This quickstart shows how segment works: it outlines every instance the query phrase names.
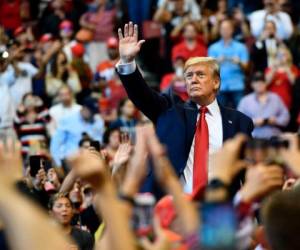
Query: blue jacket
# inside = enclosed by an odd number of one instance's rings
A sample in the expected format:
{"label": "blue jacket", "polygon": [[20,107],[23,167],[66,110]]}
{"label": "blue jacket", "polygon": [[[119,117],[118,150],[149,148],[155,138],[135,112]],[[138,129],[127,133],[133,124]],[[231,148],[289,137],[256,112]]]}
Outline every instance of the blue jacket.
{"label": "blue jacket", "polygon": [[[141,110],[155,125],[157,134],[161,142],[167,146],[168,154],[170,160],[173,165],[178,176],[182,175],[185,168],[195,131],[198,111],[196,103],[189,101],[185,102],[171,93],[161,94],[155,91],[149,87],[143,78],[138,69],[134,73],[127,75],[119,75],[129,97],[139,110]],[[231,138],[238,133],[243,133],[250,136],[254,126],[251,119],[239,111],[223,107],[219,104],[222,119],[223,131],[223,141]],[[150,170],[142,190],[156,193],[156,187],[152,171]]]}

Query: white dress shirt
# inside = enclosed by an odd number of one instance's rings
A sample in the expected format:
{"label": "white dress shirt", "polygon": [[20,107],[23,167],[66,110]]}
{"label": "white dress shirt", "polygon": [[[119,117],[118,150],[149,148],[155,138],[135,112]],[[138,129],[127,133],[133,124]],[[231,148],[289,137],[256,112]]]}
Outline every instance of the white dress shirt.
{"label": "white dress shirt", "polygon": [[[223,139],[223,132],[222,119],[218,103],[217,103],[216,98],[211,104],[207,106],[208,110],[205,116],[206,121],[208,126],[209,136],[209,146],[208,169],[208,179],[210,179],[211,172],[210,163],[211,162],[210,158],[212,154],[222,147]],[[184,170],[183,176],[181,176],[181,181],[184,186],[184,191],[187,193],[192,193],[193,189],[193,171],[194,157],[194,153],[195,135],[193,139],[186,166]],[[197,115],[197,121],[199,120],[200,114]],[[199,109],[201,107],[197,105]]]}
{"label": "white dress shirt", "polygon": [[284,13],[286,12],[279,11],[274,14],[267,13],[267,11],[263,9],[264,10],[258,10],[251,13],[248,17],[250,24],[251,31],[252,35],[256,37],[257,38],[260,36],[263,31],[264,27],[266,21],[270,20],[274,22],[276,26],[276,31],[277,37],[283,40],[289,39],[293,32],[293,27],[291,19],[289,15],[290,14]]}

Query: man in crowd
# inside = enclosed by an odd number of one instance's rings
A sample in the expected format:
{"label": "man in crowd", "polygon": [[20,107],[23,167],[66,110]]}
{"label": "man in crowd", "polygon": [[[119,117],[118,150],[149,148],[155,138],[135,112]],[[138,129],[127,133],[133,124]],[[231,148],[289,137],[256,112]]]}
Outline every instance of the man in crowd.
{"label": "man in crowd", "polygon": [[220,92],[218,98],[221,104],[225,106],[230,106],[237,107],[238,104],[244,93],[245,77],[245,72],[247,70],[249,57],[247,49],[245,45],[233,39],[233,32],[234,30],[232,21],[230,19],[226,19],[221,22],[220,27],[220,31],[221,39],[215,43],[210,46],[208,50],[208,55],[212,57],[217,59],[220,64],[221,70],[221,78],[222,84],[220,88]]}
{"label": "man in crowd", "polygon": [[262,32],[264,27],[265,21],[271,20],[275,23],[277,28],[276,33],[277,37],[283,40],[286,40],[290,38],[293,32],[293,27],[291,19],[289,15],[278,8],[278,0],[265,0],[263,1],[264,5],[264,9],[255,11],[249,15],[249,19],[252,35],[257,38],[261,35]]}
{"label": "man in crowd", "polygon": [[172,48],[172,58],[173,62],[178,56],[181,56],[186,60],[191,57],[202,56],[207,56],[207,48],[203,41],[199,36],[197,28],[195,23],[191,22],[187,22],[183,27],[182,35],[183,39],[184,40],[177,44]]}
{"label": "man in crowd", "polygon": [[264,27],[264,29],[260,36],[253,45],[251,54],[252,70],[254,72],[258,71],[262,71],[262,72],[268,67],[272,67],[276,61],[276,57],[278,50],[279,46],[283,43],[278,38],[276,34],[276,25],[274,21],[266,21]]}
{"label": "man in crowd", "polygon": [[267,91],[267,85],[263,73],[257,72],[254,76],[252,80],[252,87],[254,92],[247,95],[242,99],[238,107],[238,110],[244,113],[253,119],[253,122],[255,127],[252,136],[260,138],[269,138],[273,136],[278,136],[281,132],[280,128],[284,127],[288,124],[290,116],[288,111],[286,107],[278,95]]}
{"label": "man in crowd", "polygon": [[79,143],[82,138],[83,133],[85,133],[95,140],[102,141],[102,136],[104,129],[104,123],[102,119],[98,114],[98,107],[97,103],[94,103],[92,99],[88,98],[83,101],[82,108],[76,112],[72,114],[61,119],[56,131],[51,140],[50,149],[52,155],[57,166],[61,166],[62,160],[69,156],[77,150],[79,146]]}
{"label": "man in crowd", "polygon": [[70,87],[66,85],[62,86],[58,93],[59,97],[60,103],[53,106],[49,109],[49,113],[51,118],[51,122],[49,125],[50,134],[53,135],[61,119],[66,116],[80,111],[81,107],[81,105],[77,104],[74,100],[72,91]]}
{"label": "man in crowd", "polygon": [[[190,101],[186,102],[177,101],[169,95],[163,94],[161,95],[149,88],[139,71],[135,62],[135,58],[140,50],[144,40],[138,41],[138,27],[131,22],[125,25],[123,34],[121,29],[119,29],[119,40],[120,61],[117,66],[118,72],[130,99],[156,126],[158,136],[163,143],[167,145],[169,157],[182,181],[187,192],[198,195],[199,191],[206,185],[210,172],[208,165],[208,152],[211,153],[220,148],[225,140],[240,132],[250,135],[253,128],[253,124],[250,118],[241,113],[234,110],[228,109],[218,104],[216,100],[216,96],[220,86],[220,79],[219,66],[214,58],[198,57],[190,58],[186,63],[184,69],[184,76]],[[153,191],[153,176],[149,175],[145,187]]]}

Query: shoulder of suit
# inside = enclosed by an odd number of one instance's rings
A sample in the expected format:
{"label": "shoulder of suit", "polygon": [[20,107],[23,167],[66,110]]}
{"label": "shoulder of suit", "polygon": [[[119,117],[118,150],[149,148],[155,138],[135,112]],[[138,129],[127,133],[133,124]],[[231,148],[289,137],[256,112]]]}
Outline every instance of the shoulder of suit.
{"label": "shoulder of suit", "polygon": [[222,109],[226,112],[226,114],[230,114],[230,115],[238,117],[242,119],[245,119],[250,120],[252,119],[248,117],[248,116],[241,112],[235,109],[229,108],[230,107],[225,107],[223,106],[221,110],[222,113]]}

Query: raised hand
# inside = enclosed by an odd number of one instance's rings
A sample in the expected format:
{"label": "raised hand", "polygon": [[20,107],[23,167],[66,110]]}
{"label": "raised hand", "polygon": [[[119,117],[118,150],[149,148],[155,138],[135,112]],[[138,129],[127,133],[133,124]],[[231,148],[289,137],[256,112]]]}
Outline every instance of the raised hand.
{"label": "raised hand", "polygon": [[274,165],[268,166],[262,165],[264,164],[260,164],[251,167],[247,169],[245,185],[241,189],[240,193],[242,198],[245,202],[252,202],[262,198],[270,193],[275,190],[280,190],[284,184],[283,171],[281,167]]}
{"label": "raised hand", "polygon": [[5,146],[3,142],[0,142],[0,182],[1,190],[5,190],[3,189],[10,186],[16,181],[19,180],[22,176],[22,167],[21,148],[21,144],[18,142],[14,142],[13,139],[8,139]]}
{"label": "raised hand", "polygon": [[120,144],[116,153],[113,159],[112,164],[112,168],[113,166],[112,172],[113,174],[118,171],[120,167],[121,167],[129,161],[131,150],[132,152],[132,146],[127,142]]}
{"label": "raised hand", "polygon": [[107,167],[103,159],[102,159],[100,154],[95,151],[83,150],[79,153],[69,158],[68,161],[72,167],[73,171],[74,169],[74,174],[79,177],[83,180],[88,182],[89,183],[96,189],[101,189],[104,184],[108,181],[109,177],[108,173],[107,172]]}
{"label": "raised hand", "polygon": [[142,40],[138,41],[138,26],[135,24],[134,26],[132,22],[129,22],[129,24],[125,24],[124,29],[124,35],[120,27],[118,30],[119,42],[119,51],[121,62],[126,63],[133,61],[137,54],[139,53],[141,46],[145,41],[146,40]]}
{"label": "raised hand", "polygon": [[172,247],[171,243],[168,239],[166,234],[161,226],[158,218],[156,217],[154,217],[154,230],[156,238],[154,242],[152,242],[147,238],[143,238],[140,240],[141,246],[142,244],[143,249],[148,250],[165,250],[172,249]]}

